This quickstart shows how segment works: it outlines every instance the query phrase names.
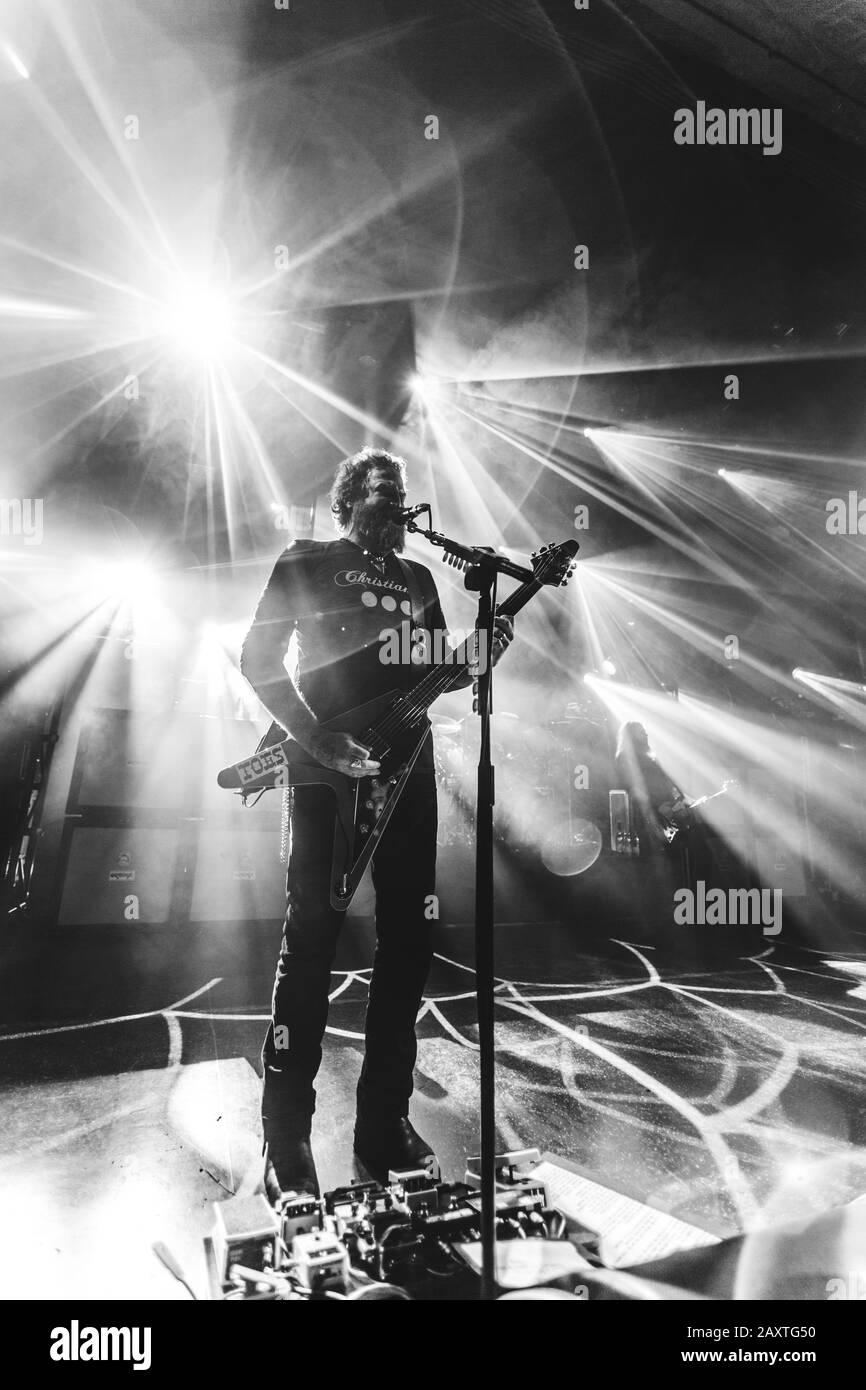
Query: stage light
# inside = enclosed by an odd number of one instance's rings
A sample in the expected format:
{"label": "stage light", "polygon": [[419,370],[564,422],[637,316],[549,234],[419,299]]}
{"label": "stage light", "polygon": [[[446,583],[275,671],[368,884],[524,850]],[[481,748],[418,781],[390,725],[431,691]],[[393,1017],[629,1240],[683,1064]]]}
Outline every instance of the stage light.
{"label": "stage light", "polygon": [[610,678],[614,677],[617,673],[615,663],[609,658],[605,658],[601,664],[601,671],[604,676]]}
{"label": "stage light", "polygon": [[188,359],[204,363],[220,361],[234,342],[234,322],[232,306],[229,297],[219,289],[208,283],[185,282],[179,286],[173,298],[159,306],[153,327],[156,334],[166,337],[180,354]]}
{"label": "stage light", "polygon": [[718,476],[723,477],[727,477],[727,470],[724,468],[719,468],[717,471]]}
{"label": "stage light", "polygon": [[155,583],[155,574],[152,566],[144,558],[135,557],[126,559],[98,559],[80,567],[78,572],[86,590],[102,601],[129,601],[151,596]]}
{"label": "stage light", "polygon": [[28,80],[30,76],[29,71],[23,62],[14,50],[8,44],[3,43],[2,47],[8,61],[18,75],[24,80]]}
{"label": "stage light", "polygon": [[590,427],[585,427],[583,431],[584,436],[588,439],[592,439],[593,433],[593,429]]}
{"label": "stage light", "polygon": [[138,560],[126,560],[113,563],[107,566],[106,577],[107,586],[111,595],[126,599],[136,598],[150,592],[153,586],[154,576],[152,570],[145,562]]}
{"label": "stage light", "polygon": [[412,394],[424,402],[431,402],[440,399],[443,393],[443,381],[439,378],[430,376],[416,371],[409,377],[409,384]]}
{"label": "stage light", "polygon": [[866,687],[863,683],[850,680],[841,677],[805,670],[799,667],[792,670],[792,677],[796,680],[819,687],[821,692],[829,696],[835,694],[845,697],[854,694],[860,695],[866,692]]}

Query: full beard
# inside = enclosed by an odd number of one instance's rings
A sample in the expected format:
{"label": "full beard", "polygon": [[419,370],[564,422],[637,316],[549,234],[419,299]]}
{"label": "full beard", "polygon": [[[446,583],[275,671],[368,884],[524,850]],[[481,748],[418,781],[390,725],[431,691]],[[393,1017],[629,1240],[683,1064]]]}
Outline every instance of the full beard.
{"label": "full beard", "polygon": [[385,555],[393,551],[399,553],[405,548],[406,526],[389,518],[387,507],[380,504],[358,507],[355,520],[357,534],[364,548],[377,555]]}

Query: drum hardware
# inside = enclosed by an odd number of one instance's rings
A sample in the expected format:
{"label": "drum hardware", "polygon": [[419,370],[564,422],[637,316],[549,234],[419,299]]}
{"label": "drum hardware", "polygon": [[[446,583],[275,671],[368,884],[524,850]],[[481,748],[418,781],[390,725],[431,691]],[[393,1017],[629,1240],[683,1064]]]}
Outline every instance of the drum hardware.
{"label": "drum hardware", "polygon": [[[584,873],[597,861],[603,847],[603,834],[593,819],[586,792],[574,789],[572,771],[575,761],[584,761],[581,749],[584,739],[578,736],[579,720],[562,720],[533,724],[511,711],[501,711],[492,718],[497,787],[497,804],[494,831],[496,841],[514,855],[538,855],[551,873],[570,877]],[[459,721],[443,719],[435,726],[434,753],[439,800],[439,848],[473,844],[472,809],[474,803],[477,754],[477,720],[469,716]]]}

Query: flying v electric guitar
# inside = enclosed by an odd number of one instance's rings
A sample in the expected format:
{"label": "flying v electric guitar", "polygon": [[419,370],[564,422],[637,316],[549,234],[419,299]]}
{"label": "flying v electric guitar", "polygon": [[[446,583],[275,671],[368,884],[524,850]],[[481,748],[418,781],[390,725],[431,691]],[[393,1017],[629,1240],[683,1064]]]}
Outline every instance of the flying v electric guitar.
{"label": "flying v electric guitar", "polygon": [[[465,669],[468,654],[466,642],[444,662],[433,665],[409,692],[392,691],[323,722],[325,730],[348,733],[371,750],[370,757],[380,762],[380,772],[373,778],[355,779],[321,766],[274,722],[254,755],[218,773],[219,786],[249,795],[268,788],[320,784],[329,785],[336,797],[336,810],[330,900],[335,910],[346,911],[395,808],[431,727],[426,712],[432,702],[454,685]],[[563,586],[569,581],[578,544],[574,539],[558,545],[547,545],[532,556],[533,580],[521,584],[497,609],[497,614],[512,618],[544,586]]]}

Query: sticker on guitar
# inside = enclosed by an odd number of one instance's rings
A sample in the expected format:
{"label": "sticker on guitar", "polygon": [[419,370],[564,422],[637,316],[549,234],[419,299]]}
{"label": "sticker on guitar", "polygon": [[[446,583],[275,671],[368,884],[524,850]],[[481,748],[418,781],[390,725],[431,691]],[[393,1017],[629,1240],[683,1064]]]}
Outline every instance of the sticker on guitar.
{"label": "sticker on guitar", "polygon": [[273,780],[268,784],[273,786],[288,785],[288,777],[281,781],[280,770],[285,769],[287,775],[290,761],[281,743],[267,748],[236,764],[235,769],[240,785],[244,786],[265,776],[273,776]]}

